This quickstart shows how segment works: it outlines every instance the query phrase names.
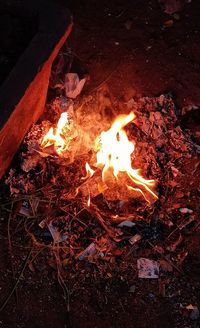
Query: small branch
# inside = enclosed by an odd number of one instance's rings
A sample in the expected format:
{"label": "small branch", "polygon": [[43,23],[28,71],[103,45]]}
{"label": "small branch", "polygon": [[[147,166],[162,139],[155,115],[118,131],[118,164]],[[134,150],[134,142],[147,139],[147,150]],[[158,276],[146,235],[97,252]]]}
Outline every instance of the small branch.
{"label": "small branch", "polygon": [[18,278],[11,291],[3,303],[0,308],[0,312],[4,311],[3,310],[6,306],[16,289],[23,274],[27,266],[29,260],[32,253],[32,247],[31,249],[27,255],[25,260],[24,263],[24,264]]}

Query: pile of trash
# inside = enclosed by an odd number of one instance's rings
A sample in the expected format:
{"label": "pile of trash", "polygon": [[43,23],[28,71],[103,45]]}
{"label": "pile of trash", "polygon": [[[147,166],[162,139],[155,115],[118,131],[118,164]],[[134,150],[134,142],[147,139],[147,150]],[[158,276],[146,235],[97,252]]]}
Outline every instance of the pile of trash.
{"label": "pile of trash", "polygon": [[[102,277],[111,275],[110,271],[117,266],[123,271],[132,260],[138,279],[151,279],[158,280],[160,295],[164,297],[171,295],[168,286],[174,274],[182,272],[182,266],[188,255],[187,244],[187,236],[195,231],[199,225],[197,208],[190,206],[189,198],[193,188],[186,189],[188,176],[184,174],[184,169],[194,156],[192,168],[193,176],[200,165],[195,156],[199,153],[199,148],[192,140],[189,131],[183,131],[180,127],[175,105],[170,95],[163,95],[159,97],[131,99],[126,103],[113,103],[104,87],[89,96],[83,96],[79,101],[78,97],[87,79],[81,78],[75,73],[67,73],[61,84],[54,80],[54,87],[64,90],[62,95],[56,97],[47,105],[47,109],[42,122],[34,125],[25,138],[17,157],[10,170],[5,180],[10,190],[10,196],[2,200],[3,206],[13,212],[13,217],[24,225],[25,237],[26,235],[37,250],[48,246],[51,262],[59,261],[59,268],[66,277],[66,268],[70,266],[78,268],[88,264],[94,264]],[[41,149],[40,141],[51,125],[57,122],[61,113],[67,112],[70,119],[88,135],[89,132],[96,133],[105,128],[113,117],[121,112],[122,107],[125,113],[132,111],[136,114],[136,121],[132,122],[126,129],[129,139],[137,142],[132,163],[133,167],[141,167],[146,177],[158,180],[158,200],[150,205],[135,198],[127,202],[118,200],[107,200],[99,189],[88,205],[83,192],[76,192],[85,174],[85,163],[92,155],[92,151],[83,145],[85,139],[81,139],[80,134],[72,135],[77,146],[75,152],[68,157],[59,157],[52,149],[46,150]],[[182,307],[190,313],[191,320],[197,320],[199,316],[199,311],[196,305],[189,304]],[[135,290],[134,285],[129,287],[132,294]],[[55,258],[55,248],[58,252]]]}

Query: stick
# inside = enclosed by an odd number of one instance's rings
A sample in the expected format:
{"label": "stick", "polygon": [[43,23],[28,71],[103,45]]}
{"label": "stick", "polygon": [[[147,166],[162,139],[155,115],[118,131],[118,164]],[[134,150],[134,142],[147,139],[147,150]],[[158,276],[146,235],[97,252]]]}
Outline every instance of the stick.
{"label": "stick", "polygon": [[95,214],[95,217],[103,228],[107,233],[110,238],[117,242],[118,242],[122,239],[117,237],[119,237],[119,233],[120,232],[116,231],[107,225],[104,220],[100,213],[99,209],[93,204],[91,203],[89,207],[85,207],[85,208],[93,217]]}
{"label": "stick", "polygon": [[31,249],[27,255],[25,260],[24,263],[24,264],[18,278],[11,291],[3,303],[0,308],[0,312],[4,309],[7,304],[15,291],[23,274],[25,270],[29,260],[32,252],[32,247]]}
{"label": "stick", "polygon": [[[15,273],[13,266],[12,257],[12,246],[10,230],[10,226],[12,215],[13,209],[13,205],[14,205],[12,202],[11,210],[10,214],[9,212],[8,223],[7,235],[8,237],[8,253],[9,253],[11,269],[12,273],[13,282],[14,282],[16,278]],[[15,296],[16,304],[18,304],[18,300],[17,289],[15,289]]]}

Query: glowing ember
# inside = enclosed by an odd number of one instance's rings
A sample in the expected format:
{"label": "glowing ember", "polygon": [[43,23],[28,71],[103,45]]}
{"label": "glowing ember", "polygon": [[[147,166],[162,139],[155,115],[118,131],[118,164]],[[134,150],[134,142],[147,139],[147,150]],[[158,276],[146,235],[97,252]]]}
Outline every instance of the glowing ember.
{"label": "glowing ember", "polygon": [[68,125],[68,116],[67,112],[65,112],[61,114],[61,115],[56,128],[51,127],[41,142],[41,146],[44,148],[54,145],[55,149],[58,154],[61,154],[65,149],[66,151],[67,146],[66,139],[65,141],[64,135],[66,131],[65,131]]}
{"label": "glowing ember", "polygon": [[[140,176],[140,170],[132,168],[131,161],[131,155],[134,150],[134,144],[128,140],[126,133],[123,129],[127,124],[134,120],[135,115],[132,111],[129,115],[122,115],[118,116],[114,122],[109,130],[101,133],[101,148],[97,154],[97,166],[103,166],[102,173],[102,180],[105,181],[106,174],[107,175],[113,174],[119,184],[120,177],[119,176],[120,172],[127,174],[130,181],[130,183],[134,183],[135,187],[127,183],[127,189],[137,193],[141,193],[148,202],[151,202],[152,198],[157,199],[156,194],[151,190],[155,185],[154,180],[147,180]],[[150,194],[148,197],[148,193]]]}

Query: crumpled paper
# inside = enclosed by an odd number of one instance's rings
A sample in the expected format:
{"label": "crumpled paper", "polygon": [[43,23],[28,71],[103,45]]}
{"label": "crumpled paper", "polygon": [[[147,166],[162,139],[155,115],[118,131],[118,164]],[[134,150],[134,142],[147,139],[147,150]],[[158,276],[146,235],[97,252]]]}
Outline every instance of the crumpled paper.
{"label": "crumpled paper", "polygon": [[141,278],[150,279],[154,279],[159,278],[159,263],[156,261],[149,259],[145,258],[141,258],[137,260],[138,277]]}
{"label": "crumpled paper", "polygon": [[81,92],[86,81],[86,78],[84,78],[80,80],[78,74],[76,73],[67,73],[65,76],[65,93],[68,98],[70,98],[75,99]]}

